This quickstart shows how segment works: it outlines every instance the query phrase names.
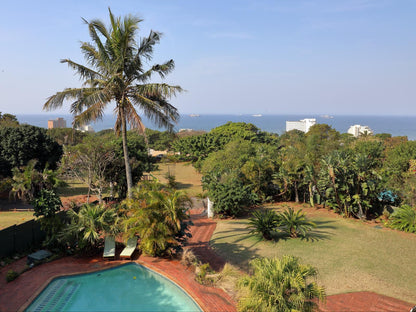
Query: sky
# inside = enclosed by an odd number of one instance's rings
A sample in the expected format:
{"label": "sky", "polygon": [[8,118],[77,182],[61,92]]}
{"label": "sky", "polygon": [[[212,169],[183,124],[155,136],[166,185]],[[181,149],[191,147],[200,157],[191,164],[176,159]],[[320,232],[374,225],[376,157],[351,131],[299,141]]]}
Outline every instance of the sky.
{"label": "sky", "polygon": [[[150,30],[162,32],[163,36],[148,66],[173,59],[176,65],[175,70],[166,79],[167,84],[180,85],[186,91],[170,101],[183,114],[282,114],[385,115],[416,115],[416,0],[212,0],[208,1],[186,0],[118,0],[110,1],[88,0],[55,1],[37,0],[2,1],[0,16],[0,112],[16,114],[41,114],[43,105],[48,97],[68,87],[80,87],[82,82],[66,64],[61,64],[60,60],[66,58],[85,64],[80,48],[80,42],[91,42],[84,20],[100,19],[107,24],[109,6],[116,17],[130,14],[141,17],[139,37],[147,36]],[[69,114],[69,102],[51,113]]]}

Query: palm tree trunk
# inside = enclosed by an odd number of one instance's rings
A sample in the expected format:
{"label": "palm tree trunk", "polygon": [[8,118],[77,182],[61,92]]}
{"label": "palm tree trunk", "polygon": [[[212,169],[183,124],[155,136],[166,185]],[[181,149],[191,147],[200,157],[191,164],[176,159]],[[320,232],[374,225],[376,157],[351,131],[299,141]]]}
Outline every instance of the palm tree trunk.
{"label": "palm tree trunk", "polygon": [[132,178],[131,168],[130,166],[128,153],[127,140],[127,131],[126,118],[125,113],[123,108],[120,109],[120,110],[122,125],[122,134],[123,152],[124,156],[126,173],[127,187],[127,198],[130,199],[132,198],[132,185],[133,187]]}

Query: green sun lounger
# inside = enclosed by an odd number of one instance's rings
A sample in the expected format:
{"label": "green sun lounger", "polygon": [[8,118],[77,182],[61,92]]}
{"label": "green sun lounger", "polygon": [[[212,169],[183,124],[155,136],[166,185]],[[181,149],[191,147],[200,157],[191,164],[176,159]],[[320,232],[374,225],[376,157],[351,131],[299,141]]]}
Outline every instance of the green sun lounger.
{"label": "green sun lounger", "polygon": [[111,236],[107,236],[106,238],[105,236],[105,243],[103,257],[104,259],[111,258],[115,259],[115,238]]}
{"label": "green sun lounger", "polygon": [[122,259],[124,258],[131,259],[131,258],[133,254],[136,249],[137,243],[137,237],[128,239],[126,246],[122,251],[120,255],[121,260]]}

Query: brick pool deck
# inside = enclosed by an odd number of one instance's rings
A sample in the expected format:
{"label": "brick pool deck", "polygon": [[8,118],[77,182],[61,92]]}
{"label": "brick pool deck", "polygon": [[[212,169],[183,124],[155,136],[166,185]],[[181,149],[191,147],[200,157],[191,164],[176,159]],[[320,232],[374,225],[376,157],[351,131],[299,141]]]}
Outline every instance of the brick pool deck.
{"label": "brick pool deck", "polygon": [[[103,261],[101,257],[86,257],[82,258],[66,257],[48,263],[37,266],[19,276],[14,282],[6,283],[5,278],[8,270],[12,269],[18,271],[22,270],[26,263],[26,258],[21,259],[8,266],[0,268],[0,311],[22,311],[54,277],[65,275],[91,272],[113,267],[131,261]],[[230,311],[236,311],[236,304],[230,296],[221,289],[200,285],[195,281],[193,272],[174,260],[161,259],[135,255],[134,261],[164,275],[176,283],[188,292],[205,312]],[[385,296],[369,292],[352,293],[328,296],[325,304],[320,304],[320,311],[325,312],[347,311],[354,312],[362,311],[369,312],[408,312],[413,305],[409,303]],[[189,246],[202,261],[210,263],[211,267],[217,270],[221,269],[225,262],[210,248],[209,241],[216,227],[215,221],[205,218],[202,209],[193,209],[191,213],[194,224],[191,229],[192,237],[189,241]],[[116,285],[109,285],[109,287],[116,287]]]}

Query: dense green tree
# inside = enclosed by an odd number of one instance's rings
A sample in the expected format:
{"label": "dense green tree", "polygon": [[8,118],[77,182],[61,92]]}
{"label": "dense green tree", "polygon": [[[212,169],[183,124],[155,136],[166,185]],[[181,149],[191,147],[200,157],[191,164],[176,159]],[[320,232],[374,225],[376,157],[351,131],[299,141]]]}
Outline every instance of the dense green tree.
{"label": "dense green tree", "polygon": [[182,90],[179,86],[172,86],[165,83],[150,83],[153,74],[159,74],[162,79],[174,69],[174,61],[170,60],[162,64],[154,65],[145,70],[145,66],[152,58],[154,46],[159,42],[161,34],[153,31],[137,43],[136,36],[141,19],[130,15],[123,18],[114,16],[109,9],[110,26],[107,28],[103,22],[99,20],[85,21],[88,26],[92,43],[85,42],[81,43],[81,50],[84,55],[88,65],[84,66],[69,59],[62,60],[84,80],[84,86],[80,88],[68,88],[51,96],[44,105],[44,109],[50,110],[61,107],[66,100],[74,100],[71,105],[71,111],[75,116],[75,125],[83,124],[102,117],[105,109],[109,104],[115,104],[114,111],[117,117],[116,123],[114,128],[117,134],[121,132],[126,173],[128,197],[131,197],[131,191],[133,183],[128,151],[127,138],[127,124],[143,133],[145,129],[136,108],[142,111],[144,115],[152,120],[159,126],[167,127],[171,130],[179,115],[177,111],[167,100]]}
{"label": "dense green tree", "polygon": [[176,138],[176,134],[172,132],[168,131],[160,131],[154,130],[147,128],[145,131],[146,137],[148,141],[148,145],[151,149],[160,151],[169,150],[171,147],[173,143]]}
{"label": "dense green tree", "polygon": [[251,186],[243,183],[239,171],[235,171],[222,175],[214,172],[204,175],[202,180],[204,189],[207,190],[207,194],[214,204],[214,211],[218,214],[232,216],[237,216],[246,208],[252,205],[257,201],[258,197],[252,190]]}
{"label": "dense green tree", "polygon": [[2,114],[2,112],[0,112],[0,127],[15,127],[19,126],[19,123],[15,115],[9,114]]}
{"label": "dense green tree", "polygon": [[242,140],[250,142],[267,143],[276,142],[278,136],[261,131],[256,127],[253,124],[240,122],[228,122],[228,123],[213,129],[208,133],[200,135],[181,138],[173,143],[173,149],[188,159],[193,161],[196,168],[200,170],[203,161],[209,154],[220,150],[231,141]]}
{"label": "dense green tree", "polygon": [[251,276],[244,276],[239,283],[243,290],[243,294],[238,303],[238,310],[242,312],[257,311],[282,312],[305,311],[303,312],[316,311],[318,307],[318,301],[323,301],[325,298],[325,289],[312,280],[316,278],[317,272],[314,268],[308,265],[301,264],[298,258],[291,256],[284,256],[281,258],[273,258],[275,259],[261,258],[255,259],[250,262],[253,273]]}
{"label": "dense green tree", "polygon": [[0,176],[11,176],[12,172],[12,168],[17,167],[26,166],[30,160],[35,159],[37,160],[35,168],[41,172],[46,166],[51,169],[56,169],[57,163],[60,159],[62,154],[62,147],[48,136],[45,129],[28,125],[22,125],[18,127],[0,127]]}
{"label": "dense green tree", "polygon": [[316,124],[311,127],[306,135],[306,153],[310,164],[312,164],[319,168],[320,160],[323,156],[328,154],[330,152],[339,148],[341,141],[341,137],[340,133],[328,125],[324,124]]}

